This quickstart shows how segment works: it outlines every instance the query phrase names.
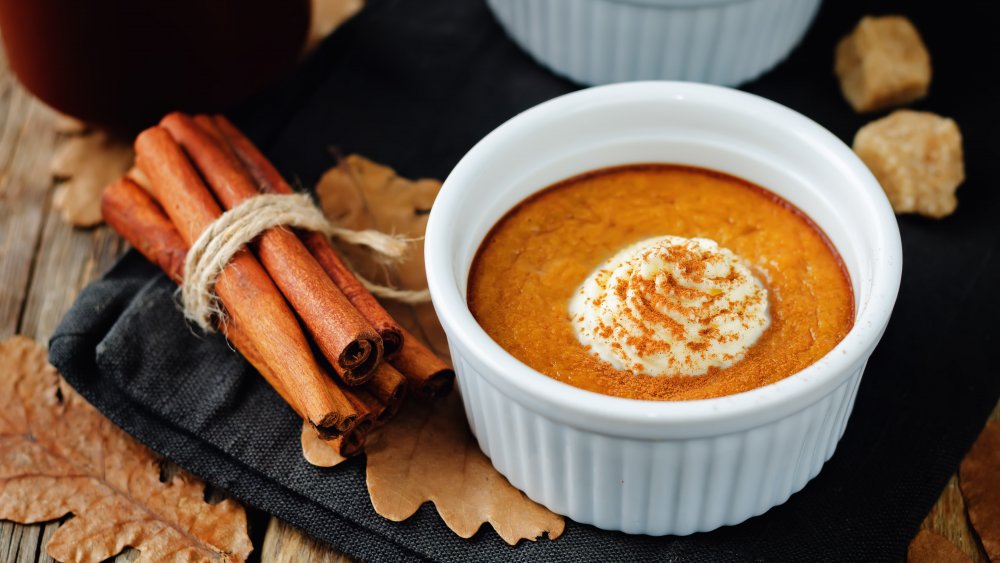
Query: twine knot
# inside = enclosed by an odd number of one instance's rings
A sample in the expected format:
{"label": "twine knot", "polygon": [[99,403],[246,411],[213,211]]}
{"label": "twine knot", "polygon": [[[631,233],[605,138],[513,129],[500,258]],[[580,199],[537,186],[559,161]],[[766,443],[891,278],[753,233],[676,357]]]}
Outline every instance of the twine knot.
{"label": "twine knot", "polygon": [[[180,289],[184,316],[207,332],[213,332],[212,318],[223,313],[214,289],[216,279],[235,254],[266,230],[279,227],[291,227],[320,232],[348,243],[368,247],[385,261],[400,260],[404,255],[411,240],[373,230],[354,231],[331,224],[306,194],[263,194],[247,199],[221,215],[201,233],[188,252],[185,264],[185,280]],[[377,284],[355,273],[358,279],[366,289],[376,296],[395,300],[410,304],[426,303],[430,299],[428,290],[405,290]]]}

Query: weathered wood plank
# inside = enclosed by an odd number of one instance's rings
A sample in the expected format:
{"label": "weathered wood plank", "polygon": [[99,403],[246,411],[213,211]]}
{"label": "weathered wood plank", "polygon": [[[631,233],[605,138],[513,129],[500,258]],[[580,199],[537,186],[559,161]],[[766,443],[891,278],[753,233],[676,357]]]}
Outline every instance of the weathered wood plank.
{"label": "weathered wood plank", "polygon": [[6,521],[0,521],[0,561],[7,563],[34,563],[37,559],[39,548],[39,539],[42,529],[41,525],[25,526]]}
{"label": "weathered wood plank", "polygon": [[[85,231],[76,231],[61,221],[51,207],[51,182],[49,164],[55,148],[57,114],[26,93],[9,71],[4,54],[0,50],[0,339],[17,333],[27,334],[44,343],[82,287],[105,271],[123,250],[123,242],[107,228]],[[34,525],[21,525],[0,520],[0,562],[52,562],[43,548],[61,524],[57,522]],[[138,553],[128,549],[117,561],[133,561]]]}
{"label": "weathered wood plank", "polygon": [[41,243],[36,257],[34,270],[18,333],[29,336],[40,342],[46,342],[79,293],[87,284],[101,276],[128,247],[113,231],[106,227],[84,230],[75,229],[60,219],[58,210],[48,209]]}
{"label": "weathered wood plank", "polygon": [[965,511],[965,505],[960,492],[957,475],[953,475],[946,486],[937,502],[921,525],[921,529],[927,529],[937,532],[950,540],[972,559],[976,563],[985,563],[989,561],[982,552],[975,534],[968,521]]}
{"label": "weathered wood plank", "polygon": [[[82,288],[103,273],[125,249],[124,243],[106,227],[81,232],[66,225],[51,208],[51,182],[49,166],[57,141],[56,124],[60,116],[36,100],[19,85],[8,67],[5,55],[0,48],[0,339],[20,332],[45,343]],[[22,525],[0,520],[0,562],[52,562],[43,548],[61,524],[57,522],[34,525]],[[291,527],[272,519],[263,549],[269,554],[261,558],[266,561],[349,561]],[[114,561],[134,561],[139,555],[136,550],[128,549]],[[355,12],[361,0],[343,0]],[[341,0],[318,3],[335,5]]]}
{"label": "weathered wood plank", "polygon": [[46,524],[43,524],[41,536],[39,540],[39,544],[38,563],[56,563],[54,559],[48,556],[46,551],[46,547],[52,536],[56,531],[60,527],[61,523],[57,521]]}
{"label": "weathered wood plank", "polygon": [[52,125],[55,114],[23,90],[7,67],[6,58],[0,53],[0,338],[6,338],[16,332],[29,283],[35,254],[49,201],[51,183],[47,173],[49,160],[54,146],[55,134]]}
{"label": "weathered wood plank", "polygon": [[314,563],[354,563],[353,559],[337,552],[290,525],[271,517],[261,551],[261,563],[294,563],[308,561]]}
{"label": "weathered wood plank", "polygon": [[[55,134],[52,125],[55,114],[23,90],[10,71],[4,53],[0,49],[0,338],[6,338],[17,332],[30,282],[36,254],[50,197],[50,181],[48,177],[48,162],[54,146]],[[43,543],[58,527],[58,523],[24,526],[0,520],[0,561],[30,563],[40,560],[51,560],[44,554]]]}
{"label": "weathered wood plank", "polygon": [[[989,560],[969,520],[959,484],[959,478],[956,472],[949,481],[935,505],[921,524],[921,529],[928,529],[936,532],[944,536],[953,542],[976,563],[985,563]],[[991,413],[989,421],[1000,421],[1000,402]]]}

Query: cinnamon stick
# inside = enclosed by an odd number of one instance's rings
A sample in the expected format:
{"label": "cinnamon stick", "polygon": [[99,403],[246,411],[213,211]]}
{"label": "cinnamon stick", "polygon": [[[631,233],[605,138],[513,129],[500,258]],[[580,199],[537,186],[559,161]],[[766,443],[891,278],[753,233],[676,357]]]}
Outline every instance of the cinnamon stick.
{"label": "cinnamon stick", "polygon": [[407,387],[407,380],[402,374],[388,363],[384,363],[377,371],[375,376],[365,387],[366,391],[381,405],[381,409],[373,409],[377,423],[384,423],[398,412],[405,398]]}
{"label": "cinnamon stick", "polygon": [[[231,322],[221,326],[223,332],[233,345],[240,353],[261,375],[293,410],[301,417],[305,418],[301,408],[297,406],[295,399],[283,385],[280,379],[260,356],[256,349],[239,326]],[[368,432],[372,429],[377,415],[381,414],[381,409],[373,409],[364,403],[351,400],[359,415],[355,419],[353,425],[338,436],[332,436],[316,433],[323,439],[335,444],[342,456],[347,457],[358,454],[363,450]],[[330,379],[325,378],[329,386],[337,385]],[[344,390],[350,399],[350,390]]]}
{"label": "cinnamon stick", "polygon": [[[423,398],[437,398],[449,394],[454,385],[454,372],[429,349],[399,325],[368,291],[361,284],[339,256],[325,236],[314,233],[306,233],[304,239],[309,249],[331,277],[366,318],[381,332],[384,323],[391,323],[391,329],[398,334],[400,346],[396,354],[392,356],[386,353],[388,361],[405,376],[413,393]],[[293,193],[292,188],[259,150],[225,116],[217,115],[210,118],[200,115],[195,119],[207,130],[209,121],[215,124],[217,131],[211,134],[226,140],[263,191],[270,193]],[[384,343],[389,341],[383,333]]]}
{"label": "cinnamon stick", "polygon": [[[394,357],[402,347],[404,338],[402,330],[398,324],[369,291],[364,288],[341,258],[325,235],[307,231],[299,233],[303,242],[328,275],[357,309],[372,325],[382,338],[386,360]],[[293,190],[276,169],[248,138],[223,116],[219,115],[212,117],[201,115],[195,118],[197,123],[216,138],[224,139],[263,193],[292,194]]]}
{"label": "cinnamon stick", "polygon": [[[330,440],[325,441],[327,445],[335,450],[341,457],[346,458],[358,455],[363,452],[367,436],[362,434],[359,439],[358,434],[351,434]],[[313,461],[307,458],[310,463],[316,465]],[[305,448],[305,442],[302,447]]]}
{"label": "cinnamon stick", "polygon": [[[383,349],[382,339],[369,323],[339,289],[294,233],[281,227],[264,231],[255,244],[258,258],[300,317],[319,348],[346,385],[360,385],[370,380],[382,359]],[[187,115],[173,112],[162,120],[161,124],[185,150],[222,204],[229,209],[258,194],[258,189],[239,161],[233,157]]]}
{"label": "cinnamon stick", "polygon": [[431,399],[443,397],[449,394],[453,388],[455,376],[455,372],[433,352],[419,341],[415,336],[403,329],[404,337],[404,345],[398,356],[391,363],[396,368],[407,378],[410,390],[416,396],[427,399]]}
{"label": "cinnamon stick", "polygon": [[[261,358],[302,411],[303,416],[323,435],[332,436],[340,435],[354,426],[359,413],[355,407],[339,389],[323,384],[326,377],[319,368],[296,318],[267,274],[250,252],[246,249],[236,254],[216,280],[215,291],[233,321],[241,327]],[[172,221],[187,249],[213,220],[221,214],[221,210],[179,146],[165,129],[155,126],[140,134],[135,143],[138,165],[150,182],[152,191]]]}
{"label": "cinnamon stick", "polygon": [[105,221],[137,250],[151,262],[155,264],[173,281],[179,285],[183,283],[183,275],[187,251],[187,246],[177,229],[148,192],[135,182],[127,177],[123,177],[105,188],[101,198],[101,210]]}
{"label": "cinnamon stick", "polygon": [[[106,222],[150,261],[158,265],[170,279],[179,284],[183,283],[185,258],[187,251],[182,237],[165,213],[146,191],[130,179],[123,178],[108,186],[103,192],[101,202],[102,214]],[[250,338],[239,324],[231,321],[220,325],[220,329],[241,354],[303,419],[307,419],[306,413],[294,395],[287,390],[282,381],[257,350]],[[359,413],[353,425],[342,435],[337,437],[337,446],[344,456],[354,455],[363,449],[366,435],[376,415],[381,415],[384,408],[372,409],[365,406]],[[324,376],[323,381],[329,393],[336,384],[330,379]],[[326,439],[333,438],[327,433],[319,433],[320,437]]]}

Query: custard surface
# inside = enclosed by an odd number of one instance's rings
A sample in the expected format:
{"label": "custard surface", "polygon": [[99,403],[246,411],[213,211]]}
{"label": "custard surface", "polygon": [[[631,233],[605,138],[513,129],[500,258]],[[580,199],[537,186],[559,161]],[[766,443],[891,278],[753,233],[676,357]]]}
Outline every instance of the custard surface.
{"label": "custard surface", "polygon": [[[499,345],[521,361],[549,377],[590,391],[627,398],[657,400],[691,400],[734,394],[772,383],[804,369],[830,351],[850,330],[854,317],[852,288],[840,258],[822,232],[804,214],[774,194],[742,180],[708,170],[650,163],[605,169],[568,179],[527,199],[502,218],[484,240],[473,263],[468,288],[468,304],[476,320]],[[621,249],[640,240],[661,235],[710,238],[744,259],[769,290],[771,325],[738,363],[724,369],[711,368],[705,375],[653,376],[618,370],[601,361],[578,341],[569,316],[568,304],[575,291],[593,270]]]}

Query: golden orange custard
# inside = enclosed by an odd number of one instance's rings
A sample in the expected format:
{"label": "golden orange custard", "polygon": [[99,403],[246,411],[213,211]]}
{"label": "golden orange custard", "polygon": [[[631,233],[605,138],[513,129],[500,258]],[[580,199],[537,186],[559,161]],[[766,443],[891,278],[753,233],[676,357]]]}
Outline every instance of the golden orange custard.
{"label": "golden orange custard", "polygon": [[[830,351],[851,329],[854,317],[852,287],[839,255],[819,228],[794,206],[764,189],[734,177],[702,169],[670,165],[644,164],[604,169],[565,180],[523,201],[498,222],[483,242],[471,267],[467,301],[476,320],[501,347],[529,366],[557,380],[603,394],[637,399],[680,400],[711,398],[750,390],[776,381],[802,370]],[[598,354],[598,345],[581,341],[583,314],[571,313],[571,300],[583,301],[587,285],[608,291],[608,301],[626,293],[625,281],[614,281],[609,262],[648,241],[680,241],[688,246],[661,246],[660,255],[631,253],[633,257],[679,257],[672,274],[661,274],[658,282],[632,284],[649,295],[639,295],[640,305],[654,312],[671,308],[671,298],[685,301],[692,290],[674,279],[691,274],[701,282],[718,270],[720,283],[746,282],[738,289],[745,300],[736,317],[732,300],[716,306],[698,332],[719,347],[734,340],[725,327],[757,331],[742,352],[719,351],[716,363],[699,373],[695,362],[705,351],[708,341],[659,342],[662,334],[684,336],[684,326],[665,318],[666,333],[639,327],[639,333],[605,347],[608,353],[620,352],[627,339],[639,353],[674,353],[665,373],[651,374],[650,364],[625,358],[617,364]],[[642,320],[627,311],[624,318],[599,317],[591,336],[609,335]],[[719,270],[710,259],[729,259],[735,268]],[[712,288],[699,299],[713,302],[722,290]],[[588,294],[587,305],[604,305],[605,297]],[[730,314],[729,325],[715,321]]]}

